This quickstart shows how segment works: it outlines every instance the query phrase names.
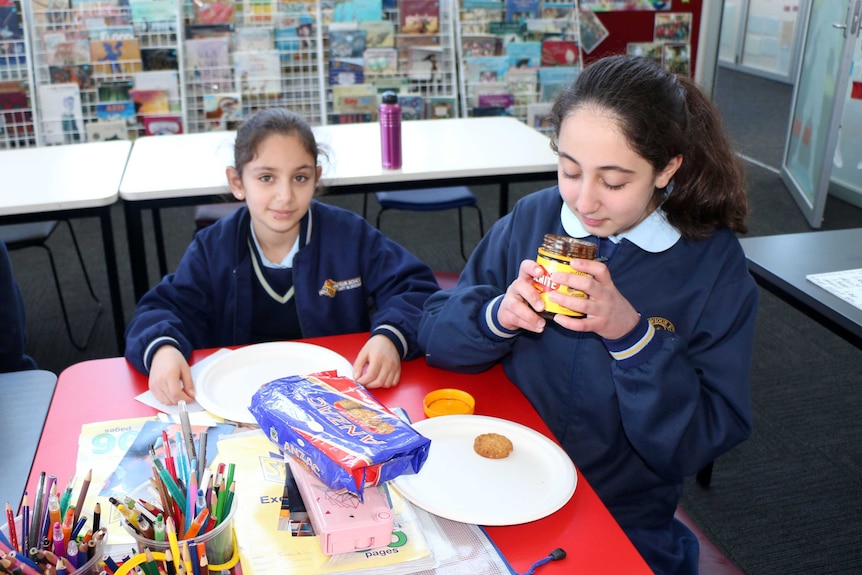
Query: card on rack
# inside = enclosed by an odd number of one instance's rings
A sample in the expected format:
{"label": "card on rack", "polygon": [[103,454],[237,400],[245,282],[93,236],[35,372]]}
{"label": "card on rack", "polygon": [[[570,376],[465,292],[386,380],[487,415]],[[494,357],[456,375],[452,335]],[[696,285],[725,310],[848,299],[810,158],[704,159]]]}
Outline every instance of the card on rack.
{"label": "card on rack", "polygon": [[527,105],[527,124],[540,132],[550,135],[553,131],[553,126],[551,116],[552,102],[539,102]]}
{"label": "card on rack", "polygon": [[157,115],[147,116],[143,118],[143,122],[145,131],[145,135],[151,136],[164,135],[174,135],[183,133],[182,124],[182,116],[174,114],[168,114],[164,115]]}
{"label": "card on rack", "polygon": [[402,114],[402,120],[406,121],[413,120],[421,120],[425,118],[425,100],[421,95],[413,94],[398,94],[398,101]]}
{"label": "card on rack", "polygon": [[609,36],[609,32],[602,22],[594,12],[586,10],[579,10],[579,39],[585,53],[589,54],[603,41]]}
{"label": "card on rack", "polygon": [[542,39],[550,35],[561,36],[570,34],[574,25],[574,21],[570,18],[528,18],[525,22],[526,30],[529,35],[538,39]]}
{"label": "card on rack", "polygon": [[0,82],[0,134],[5,135],[25,136],[32,131],[32,109],[29,102],[28,91],[26,85],[18,81]]}
{"label": "card on rack", "polygon": [[124,122],[131,127],[136,123],[137,117],[135,103],[130,100],[126,101],[102,102],[96,103],[96,115],[99,121],[104,121],[119,120]]}
{"label": "card on rack", "polygon": [[453,97],[433,96],[428,99],[426,110],[426,119],[443,119],[454,118],[458,116],[457,111],[457,98]]}
{"label": "card on rack", "polygon": [[235,4],[234,0],[196,0],[193,3],[193,24],[198,25],[231,24],[235,23]]}
{"label": "card on rack", "polygon": [[243,0],[243,10],[244,22],[247,24],[271,24],[276,16],[276,3],[272,0]]}
{"label": "card on rack", "polygon": [[290,22],[281,27],[275,29],[275,47],[281,54],[282,59],[285,61],[302,59],[304,53],[310,55],[310,51],[312,47],[312,42],[311,38],[314,32],[313,23],[313,19],[307,15],[301,15],[297,18],[292,18]]}
{"label": "card on rack", "polygon": [[499,37],[502,45],[504,46],[509,43],[523,41],[526,31],[526,27],[524,23],[520,22],[493,21],[488,23],[488,32]]}
{"label": "card on rack", "polygon": [[332,85],[333,111],[337,113],[362,114],[369,114],[376,115],[378,102],[377,94],[374,86],[370,84],[359,84],[355,85]]}
{"label": "card on rack", "polygon": [[372,84],[378,94],[388,91],[396,92],[396,94],[406,90],[409,83],[408,79],[401,75],[396,75],[394,76],[386,76],[369,78],[368,83]]}
{"label": "card on rack", "polygon": [[407,77],[412,80],[427,81],[433,81],[440,78],[440,68],[442,64],[443,54],[443,50],[441,46],[411,46],[408,50]]}
{"label": "card on rack", "polygon": [[412,46],[440,46],[440,36],[434,35],[423,35],[397,34],[395,38],[395,44],[398,52],[399,66],[406,68],[408,64],[410,55],[409,51]]}
{"label": "card on rack", "polygon": [[237,28],[234,34],[234,50],[237,52],[243,52],[261,50],[271,50],[275,47],[274,40],[274,28],[252,27]]}
{"label": "card on rack", "polygon": [[541,44],[541,66],[569,66],[578,65],[580,60],[580,50],[576,41],[553,38],[544,40]]}
{"label": "card on rack", "polygon": [[203,108],[207,131],[213,131],[236,130],[242,120],[242,94],[238,92],[232,93],[227,92],[223,93],[216,93],[204,94],[203,99]]}
{"label": "card on rack", "polygon": [[393,22],[386,20],[378,21],[363,21],[358,23],[358,28],[366,33],[366,48],[386,48],[395,46],[395,27]]}
{"label": "card on rack", "polygon": [[440,4],[439,0],[400,0],[400,33],[405,34],[416,34],[435,35],[440,33]]}
{"label": "card on rack", "polygon": [[169,113],[170,109],[169,96],[167,91],[158,89],[132,89],[130,92],[130,98],[135,103],[136,113],[140,116],[152,115],[156,114],[160,115]]}
{"label": "card on rack", "polygon": [[542,62],[542,43],[537,41],[526,41],[524,42],[513,42],[505,45],[505,54],[510,68],[538,68]]}
{"label": "card on rack", "polygon": [[156,71],[147,71],[136,73],[133,77],[133,85],[136,90],[150,90],[155,89],[164,91],[168,94],[169,104],[172,111],[178,111],[180,107],[179,73],[175,70],[160,70]]}
{"label": "card on rack", "polygon": [[248,95],[258,95],[281,94],[281,65],[279,52],[275,50],[259,51],[235,52],[233,56],[236,90]]}
{"label": "card on rack", "polygon": [[83,142],[85,137],[82,107],[79,86],[75,83],[68,83],[64,84],[39,84],[39,92],[40,112],[45,143],[49,145],[60,144],[69,144]]}
{"label": "card on rack", "polygon": [[539,12],[539,0],[505,0],[506,8],[506,21],[511,22],[518,22],[525,23],[529,19],[538,18]]}
{"label": "card on rack", "polygon": [[133,81],[125,80],[118,80],[116,81],[110,81],[100,82],[97,87],[98,98],[100,102],[120,102],[131,101],[130,95],[130,91],[134,86]]}
{"label": "card on rack", "polygon": [[383,11],[382,0],[334,0],[333,17],[333,22],[350,22],[379,21],[383,20]]}
{"label": "card on rack", "polygon": [[513,94],[507,93],[491,93],[489,94],[479,94],[477,100],[477,108],[502,108],[508,115],[512,114],[515,98]]}
{"label": "card on rack", "polygon": [[560,66],[556,67],[541,67],[539,71],[540,101],[553,101],[559,93],[576,79],[580,71],[580,66]]}
{"label": "card on rack", "polygon": [[329,33],[329,41],[330,59],[347,58],[361,58],[366,48],[366,32],[357,28],[351,29],[330,28]]}
{"label": "card on rack", "polygon": [[232,73],[229,55],[229,38],[222,36],[191,39],[185,41],[185,53],[187,69],[191,76],[191,83],[198,85],[204,85],[213,90],[232,90]]}
{"label": "card on rack", "polygon": [[15,4],[5,5],[0,2],[0,40],[5,41],[9,41],[23,39],[23,30],[21,24],[21,15],[18,10],[18,8]]}
{"label": "card on rack", "polygon": [[94,64],[94,73],[98,75],[126,75],[143,71],[141,53],[138,38],[133,39],[111,40],[90,40],[90,47],[91,58]]}
{"label": "card on rack", "polygon": [[85,126],[88,142],[114,141],[117,140],[129,140],[128,126],[126,120],[109,120],[105,121],[100,121],[88,122]]}
{"label": "card on rack", "polygon": [[136,37],[132,26],[102,26],[89,29],[89,40],[113,40],[132,39]]}
{"label": "card on rack", "polygon": [[61,66],[81,64],[89,64],[91,60],[90,42],[86,39],[80,38],[76,38],[63,32],[51,32],[44,34],[42,38],[45,49],[45,53],[44,60],[47,65]]}
{"label": "card on rack", "polygon": [[176,48],[142,48],[141,52],[143,71],[179,70],[179,65],[178,55]]}
{"label": "card on rack", "polygon": [[506,56],[486,56],[484,57],[469,57],[463,59],[465,67],[467,81],[472,84],[504,82],[506,73],[508,69],[508,60]]}
{"label": "card on rack", "polygon": [[489,33],[489,22],[502,21],[505,16],[505,3],[501,0],[462,0],[460,15],[461,32],[462,36],[477,35],[485,34]]}
{"label": "card on rack", "polygon": [[81,64],[77,65],[57,66],[49,66],[50,83],[76,83],[82,89],[89,89],[93,87],[92,72],[92,67],[88,64]]}
{"label": "card on rack", "polygon": [[398,63],[397,52],[393,46],[389,48],[367,48],[364,54],[364,70],[366,77],[386,75],[392,75],[398,73]]}
{"label": "card on rack", "polygon": [[513,94],[516,106],[523,106],[538,100],[538,69],[534,68],[515,68],[507,71],[506,76],[506,84],[509,93]]}
{"label": "card on rack", "polygon": [[35,23],[40,27],[46,30],[59,29],[65,28],[67,24],[71,24],[72,13],[70,10],[69,0],[32,0]]}
{"label": "card on rack", "polygon": [[342,124],[363,123],[367,123],[373,121],[373,115],[369,113],[332,113],[328,115],[328,120],[330,124]]}
{"label": "card on rack", "polygon": [[350,85],[363,84],[365,80],[364,73],[364,62],[363,58],[338,58],[329,61],[329,82],[331,86],[340,85]]}
{"label": "card on rack", "polygon": [[72,17],[77,26],[81,23],[86,23],[92,27],[114,26],[128,24],[129,20],[128,6],[126,2],[121,6],[119,0],[89,2],[87,1],[72,0],[71,4],[72,10]]}
{"label": "card on rack", "polygon": [[500,38],[495,35],[489,34],[476,34],[472,35],[461,35],[461,53],[462,57],[484,56],[493,56],[500,55],[501,44]]}
{"label": "card on rack", "polygon": [[176,32],[177,4],[174,0],[129,0],[129,6],[132,18],[132,22],[148,31],[167,32]]}

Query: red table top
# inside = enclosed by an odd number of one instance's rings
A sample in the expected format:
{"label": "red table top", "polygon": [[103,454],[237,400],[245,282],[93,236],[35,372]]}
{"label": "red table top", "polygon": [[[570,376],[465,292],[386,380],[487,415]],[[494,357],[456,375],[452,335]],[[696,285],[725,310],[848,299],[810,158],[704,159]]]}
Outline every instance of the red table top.
{"label": "red table top", "polygon": [[[602,574],[648,574],[650,570],[579,471],[575,494],[564,507],[546,518],[517,526],[487,527],[486,531],[517,573],[526,572],[532,564],[559,547],[567,552],[566,560],[547,563],[538,571],[542,575],[578,573]],[[82,423],[156,415],[155,410],[133,398],[147,389],[147,378],[139,373],[122,357],[86,361],[67,368],[60,375],[27,485],[28,493],[35,493],[40,471],[57,476],[59,485],[63,485],[75,472],[79,436]],[[403,363],[401,381],[396,388],[371,391],[383,404],[404,408],[414,422],[425,418],[422,405],[424,395],[435,388],[454,387],[468,391],[476,400],[475,413],[514,421],[536,430],[553,439],[548,428],[517,387],[508,380],[499,365],[480,374],[459,374],[431,367],[422,359]],[[367,333],[304,340],[328,348],[352,361],[367,338]],[[201,360],[214,350],[195,351],[192,362]]]}

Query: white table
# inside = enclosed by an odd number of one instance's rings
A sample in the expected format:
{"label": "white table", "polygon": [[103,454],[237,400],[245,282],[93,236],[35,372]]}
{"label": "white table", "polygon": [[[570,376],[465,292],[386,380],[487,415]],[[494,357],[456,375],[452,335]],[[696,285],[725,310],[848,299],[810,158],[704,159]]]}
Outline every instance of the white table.
{"label": "white table", "polygon": [[[344,124],[313,127],[316,139],[328,153],[329,161],[324,163],[322,182],[329,194],[339,194],[477,184],[500,184],[500,215],[508,211],[508,185],[514,182],[556,178],[557,158],[551,149],[548,137],[511,117],[470,118],[404,122],[402,130],[403,166],[397,170],[384,170],[381,166],[379,125],[375,123]],[[233,164],[233,144],[236,132],[212,132],[138,139],[134,144],[120,189],[120,196],[124,202],[135,295],[137,300],[149,289],[141,214],[142,210],[200,203],[202,198],[229,193],[225,172],[226,166]]]}
{"label": "white table", "polygon": [[0,223],[15,223],[96,216],[100,219],[114,323],[119,351],[123,353],[125,324],[121,302],[117,264],[110,210],[117,200],[120,184],[132,145],[130,141],[103,142],[10,150],[0,152],[0,170],[3,193],[0,202]]}

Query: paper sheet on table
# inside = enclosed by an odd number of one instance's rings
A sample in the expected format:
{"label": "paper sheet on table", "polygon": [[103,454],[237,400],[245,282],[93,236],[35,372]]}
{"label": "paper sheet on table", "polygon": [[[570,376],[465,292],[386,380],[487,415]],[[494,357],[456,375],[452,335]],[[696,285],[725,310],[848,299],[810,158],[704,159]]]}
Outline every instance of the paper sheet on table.
{"label": "paper sheet on table", "polygon": [[155,417],[142,417],[91,423],[82,425],[79,441],[76,465],[76,476],[78,480],[78,489],[88,471],[92,470],[92,478],[80,514],[87,517],[84,532],[93,525],[93,511],[97,502],[101,505],[101,525],[108,529],[108,541],[112,549],[116,546],[127,550],[134,545],[134,540],[121,525],[122,517],[107,498],[99,495],[103,485],[115,469],[147,421],[155,421]]}
{"label": "paper sheet on table", "polygon": [[257,430],[231,436],[219,441],[219,459],[236,464],[234,478],[237,483],[235,526],[244,575],[264,575],[272,573],[318,574],[360,569],[371,569],[370,573],[381,573],[383,567],[409,563],[412,573],[429,567],[428,563],[420,562],[431,556],[414,515],[412,520],[403,510],[408,504],[397,494],[393,494],[393,508],[397,523],[406,538],[405,544],[397,548],[397,553],[377,554],[360,552],[339,555],[336,567],[330,565],[331,558],[322,553],[317,537],[293,537],[289,532],[278,529],[285,478],[285,465],[283,456],[261,431]]}
{"label": "paper sheet on table", "polygon": [[[135,399],[162,412],[175,416],[179,415],[179,409],[177,405],[167,405],[159,402],[149,390],[138,395]],[[232,351],[227,348],[222,348],[191,366],[190,368],[193,379],[197,378],[198,374],[210,363],[216,359]],[[200,412],[204,412],[204,408],[196,402],[187,404],[187,409],[190,414]],[[223,418],[216,420],[210,416],[211,425],[217,422],[224,422]],[[192,424],[203,424],[193,420]]]}
{"label": "paper sheet on table", "polygon": [[[77,484],[74,493],[78,490],[87,472],[91,470],[91,482],[85,498],[81,515],[87,517],[84,532],[93,524],[93,511],[98,501],[101,508],[101,525],[109,529],[108,552],[113,556],[118,556],[132,547],[136,543],[122,525],[122,517],[114,506],[109,502],[108,495],[99,494],[111,477],[142,430],[151,422],[150,426],[159,426],[157,417],[142,417],[90,423],[82,425],[78,446],[76,469]],[[224,431],[234,426],[222,426]],[[61,481],[65,484],[65,479],[57,478]],[[193,424],[193,428],[197,429],[197,424]]]}
{"label": "paper sheet on table", "polygon": [[807,275],[806,279],[828,291],[837,297],[849,303],[862,311],[862,268],[856,269]]}

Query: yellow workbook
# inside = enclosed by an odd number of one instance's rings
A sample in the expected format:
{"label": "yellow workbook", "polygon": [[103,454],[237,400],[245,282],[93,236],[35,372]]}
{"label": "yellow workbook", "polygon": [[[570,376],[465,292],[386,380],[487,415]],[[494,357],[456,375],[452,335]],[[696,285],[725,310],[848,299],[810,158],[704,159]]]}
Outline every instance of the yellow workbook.
{"label": "yellow workbook", "polygon": [[410,567],[404,572],[414,572],[433,567],[435,563],[412,508],[395,490],[389,490],[395,519],[392,545],[383,548],[328,556],[323,554],[316,536],[292,536],[290,529],[278,529],[286,475],[284,457],[262,432],[258,430],[224,437],[218,442],[219,460],[234,463],[236,488],[235,500],[236,508],[234,523],[244,575],[265,575],[270,573],[315,574],[341,573],[367,569],[369,573],[398,572],[397,566]]}

